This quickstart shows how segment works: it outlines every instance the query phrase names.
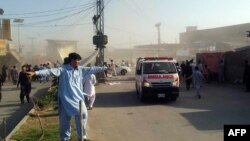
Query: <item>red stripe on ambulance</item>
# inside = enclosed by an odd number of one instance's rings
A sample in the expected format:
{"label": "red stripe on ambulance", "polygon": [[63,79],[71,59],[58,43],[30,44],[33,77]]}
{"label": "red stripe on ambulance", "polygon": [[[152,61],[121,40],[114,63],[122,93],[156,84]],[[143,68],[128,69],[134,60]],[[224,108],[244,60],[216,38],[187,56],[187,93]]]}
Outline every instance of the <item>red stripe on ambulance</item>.
{"label": "red stripe on ambulance", "polygon": [[151,75],[148,75],[148,79],[160,79],[164,78],[167,79],[171,79],[175,77],[173,75],[169,75],[165,74],[164,75],[160,74],[155,74]]}

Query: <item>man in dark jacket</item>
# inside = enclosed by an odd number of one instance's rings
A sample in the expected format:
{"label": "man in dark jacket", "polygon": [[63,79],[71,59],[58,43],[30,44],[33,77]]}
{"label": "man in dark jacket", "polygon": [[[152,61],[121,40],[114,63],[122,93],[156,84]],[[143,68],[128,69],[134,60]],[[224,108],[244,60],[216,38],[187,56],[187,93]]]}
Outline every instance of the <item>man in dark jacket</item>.
{"label": "man in dark jacket", "polygon": [[8,67],[5,65],[3,65],[2,70],[2,83],[6,82],[4,81],[6,80]]}
{"label": "man in dark jacket", "polygon": [[245,64],[244,71],[243,81],[246,85],[246,92],[250,92],[250,67],[248,63],[248,60],[245,60]]}
{"label": "man in dark jacket", "polygon": [[31,82],[29,77],[27,76],[26,71],[27,70],[26,66],[22,66],[22,70],[19,74],[19,78],[18,80],[17,87],[19,86],[19,82],[21,86],[20,90],[21,88],[20,96],[21,104],[24,104],[24,96],[26,96],[26,99],[28,103],[30,102],[30,98],[29,95],[31,91]]}
{"label": "man in dark jacket", "polygon": [[3,78],[1,74],[0,75],[0,103],[2,98],[2,92],[1,94],[2,90]]}
{"label": "man in dark jacket", "polygon": [[193,80],[192,79],[192,75],[193,71],[192,73],[192,67],[190,66],[190,62],[187,62],[185,69],[185,77],[186,81],[185,79],[186,87],[186,89],[189,90],[190,88],[190,86]]}

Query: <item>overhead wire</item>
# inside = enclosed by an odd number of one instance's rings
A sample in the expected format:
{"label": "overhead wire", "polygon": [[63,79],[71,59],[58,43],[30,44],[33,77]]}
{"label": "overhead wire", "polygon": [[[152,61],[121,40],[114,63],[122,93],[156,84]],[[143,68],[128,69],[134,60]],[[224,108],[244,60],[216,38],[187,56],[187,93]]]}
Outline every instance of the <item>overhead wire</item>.
{"label": "overhead wire", "polygon": [[104,8],[108,6],[107,5],[113,0],[110,0],[105,3],[103,8],[101,12],[103,12]]}
{"label": "overhead wire", "polygon": [[[78,15],[80,15],[80,17],[82,20],[82,17],[87,14],[84,14],[87,12],[94,8],[94,7],[93,3],[92,6],[90,6],[78,12],[63,16],[64,17],[58,17],[53,19],[42,21],[30,23],[22,24],[22,27],[27,27],[27,28],[31,27],[44,28],[64,28],[54,31],[55,30],[51,31],[51,30],[48,32],[42,33],[38,33],[40,37],[40,35],[48,34],[52,34],[60,32],[67,31],[71,28],[73,27],[87,25],[92,23],[88,22],[79,24],[79,20],[74,22],[75,23],[69,24],[52,24],[52,22],[59,20],[61,20],[69,18],[73,18],[77,16]],[[47,25],[42,25],[43,23]],[[19,25],[15,25],[13,26],[17,26]],[[45,30],[41,31],[43,32]],[[83,13],[83,16],[81,16],[82,15]]]}
{"label": "overhead wire", "polygon": [[[42,28],[57,27],[64,27],[77,26],[81,26],[89,24],[93,24],[91,22],[87,22],[85,23],[71,24],[64,24],[60,25],[56,24],[52,25],[49,25],[45,26],[47,25],[42,26],[30,25],[28,26],[22,25],[22,27],[29,28]],[[20,25],[17,24],[12,24],[12,26],[16,27]]]}
{"label": "overhead wire", "polygon": [[133,34],[131,35],[138,35],[140,37],[145,34],[133,32],[131,31],[125,30],[121,28],[119,28],[112,26],[106,24],[105,26],[106,28],[118,31],[129,34],[129,35]]}
{"label": "overhead wire", "polygon": [[[59,27],[64,28],[56,31],[52,31],[45,33],[37,33],[40,37],[40,35],[57,33],[60,32],[66,32],[77,26],[81,26],[91,24],[90,22],[83,23],[79,23],[79,20],[83,20],[82,19],[87,17],[91,12],[91,9],[94,9],[95,5],[94,4],[96,3],[92,2],[87,4],[81,5],[83,7],[77,6],[65,8],[66,10],[59,9],[53,10],[49,10],[45,11],[35,12],[35,13],[39,15],[36,17],[45,17],[51,15],[55,15],[60,12],[57,11],[63,11],[60,13],[67,13],[67,11],[69,11],[71,13],[63,16],[50,19],[33,22],[27,23],[22,24],[22,28],[23,27],[32,28],[30,27],[37,28],[54,28],[56,27],[61,28]],[[70,24],[51,24],[56,21],[60,21],[66,19],[77,17],[78,16],[77,20],[74,22]],[[33,15],[29,17],[33,17],[34,13],[34,12],[31,13],[22,13],[22,14],[29,15],[33,14]],[[105,7],[112,1],[110,0],[109,1],[105,3]],[[18,26],[14,24],[13,26]],[[23,17],[26,18],[30,18],[28,17]],[[69,35],[67,34],[62,34],[65,35]],[[76,11],[77,9],[77,12],[73,12]],[[44,14],[45,12],[47,14]],[[17,14],[20,15],[22,15],[21,14]],[[80,0],[78,3],[79,4]],[[12,14],[7,14],[10,15]],[[47,25],[42,25],[45,24]],[[42,12],[43,14],[41,14]],[[14,15],[13,13],[12,15]]]}
{"label": "overhead wire", "polygon": [[81,14],[81,13],[93,8],[95,6],[92,6],[87,8],[73,13],[63,16],[52,19],[35,22],[27,23],[23,24],[26,25],[30,25],[41,24],[46,23],[47,24],[51,22],[59,21],[70,17],[71,18],[76,15]]}
{"label": "overhead wire", "polygon": [[91,2],[89,3],[76,6],[63,8],[51,10],[41,11],[32,12],[22,13],[16,13],[8,14],[4,14],[4,16],[11,16],[26,15],[32,15],[36,14],[49,13],[60,11],[62,11],[70,9],[80,8],[86,6],[92,5],[96,3],[93,2]]}
{"label": "overhead wire", "polygon": [[[90,10],[85,12],[86,13],[82,13],[82,17],[81,15],[80,18],[76,20],[74,21],[76,22],[73,22],[71,27],[70,27],[66,30],[64,31],[66,32],[70,30],[74,30],[75,26],[76,28],[77,22],[80,22],[78,21],[82,20],[88,16],[91,12],[91,8]],[[89,23],[87,24],[91,24],[93,23]],[[85,25],[87,25],[86,23]],[[64,35],[66,35],[65,33]],[[94,11],[94,8],[93,9]],[[67,35],[68,35],[68,34],[67,33]]]}
{"label": "overhead wire", "polygon": [[65,6],[72,0],[67,0],[66,2],[61,9],[65,8]]}
{"label": "overhead wire", "polygon": [[[76,9],[70,10],[59,12],[54,13],[50,14],[38,15],[23,17],[19,17],[17,18],[23,19],[34,18],[32,19],[36,18],[47,17],[51,16],[58,15],[71,12],[78,10],[80,10],[84,7],[81,7]],[[17,19],[15,18],[9,17],[8,19]]]}
{"label": "overhead wire", "polygon": [[[91,9],[95,8],[93,7],[89,9],[85,11],[83,11],[85,12],[80,14],[83,14],[81,17],[71,24],[69,25],[67,29],[64,28],[63,30],[61,29],[54,31],[47,32],[45,33],[40,33],[43,34],[54,34],[60,32],[65,32],[69,31],[72,27],[74,27],[78,25],[87,25],[92,23],[89,22],[81,24],[77,24],[77,23],[80,19],[81,21],[83,16],[83,18],[88,17],[86,16],[90,13]],[[57,27],[56,25],[55,27]],[[87,12],[89,13],[86,13]]]}
{"label": "overhead wire", "polygon": [[[63,5],[61,9],[64,9],[65,7],[71,0],[67,0],[65,4]],[[54,24],[58,24],[59,21],[58,21]]]}

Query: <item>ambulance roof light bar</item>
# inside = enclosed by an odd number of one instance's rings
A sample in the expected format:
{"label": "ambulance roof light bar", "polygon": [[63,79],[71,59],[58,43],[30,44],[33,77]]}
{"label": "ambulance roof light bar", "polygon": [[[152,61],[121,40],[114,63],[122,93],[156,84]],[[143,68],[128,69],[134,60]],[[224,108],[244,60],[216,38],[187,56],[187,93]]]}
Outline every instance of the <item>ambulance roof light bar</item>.
{"label": "ambulance roof light bar", "polygon": [[167,57],[146,57],[142,59],[149,60],[173,60],[173,58]]}

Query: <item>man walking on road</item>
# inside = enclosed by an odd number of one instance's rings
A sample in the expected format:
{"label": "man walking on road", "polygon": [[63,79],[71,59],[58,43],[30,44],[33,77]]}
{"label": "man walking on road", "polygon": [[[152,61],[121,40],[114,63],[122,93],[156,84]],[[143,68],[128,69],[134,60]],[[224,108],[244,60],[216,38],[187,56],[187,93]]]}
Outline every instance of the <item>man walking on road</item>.
{"label": "man walking on road", "polygon": [[21,87],[20,98],[21,104],[24,104],[24,96],[26,96],[26,99],[29,104],[30,102],[30,97],[29,97],[31,90],[31,81],[27,74],[26,75],[26,70],[27,70],[26,66],[22,66],[21,70],[22,68],[22,70],[19,74],[19,78],[17,84],[17,89],[20,83]]}
{"label": "man walking on road", "polygon": [[[69,63],[70,64],[62,65],[57,68],[46,69],[34,72],[26,72],[31,76],[35,75],[46,76],[52,75],[60,77],[59,78],[59,88],[58,92],[59,100],[59,113],[60,131],[60,135],[61,141],[66,141],[70,140],[71,130],[70,124],[71,116],[75,116],[75,121],[77,130],[78,140],[80,141],[84,137],[84,141],[89,141],[89,139],[87,139],[86,127],[87,117],[87,111],[86,106],[83,102],[82,106],[83,112],[82,110],[83,116],[82,114],[83,119],[78,119],[80,118],[79,111],[79,101],[85,101],[84,100],[84,95],[86,95],[83,91],[83,79],[90,74],[104,72],[106,69],[106,67],[87,67],[79,66],[81,58],[80,54],[74,53],[70,53],[68,57]],[[82,134],[81,134],[80,120],[82,121],[83,125],[82,130],[83,128]],[[81,135],[83,135],[83,137],[81,137]]]}
{"label": "man walking on road", "polygon": [[197,67],[196,65],[195,70],[192,75],[192,76],[187,79],[191,79],[192,78],[194,83],[194,87],[196,91],[197,95],[200,100],[201,97],[200,92],[202,81],[203,79],[204,81],[204,76],[202,74],[199,70],[198,65]]}
{"label": "man walking on road", "polygon": [[192,69],[189,62],[187,60],[185,68],[185,76],[186,80],[185,81],[186,85],[186,89],[189,90],[190,89],[190,85],[192,82]]}

